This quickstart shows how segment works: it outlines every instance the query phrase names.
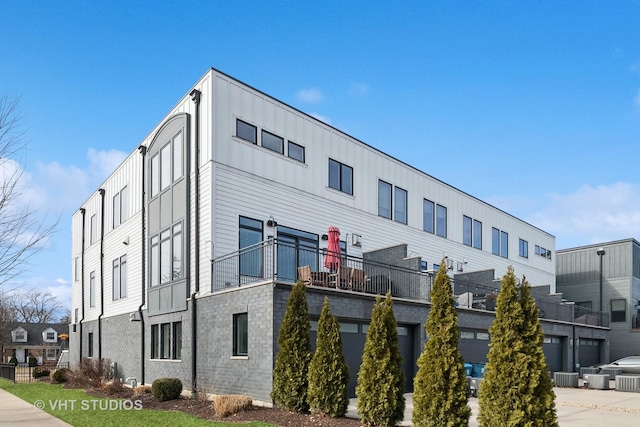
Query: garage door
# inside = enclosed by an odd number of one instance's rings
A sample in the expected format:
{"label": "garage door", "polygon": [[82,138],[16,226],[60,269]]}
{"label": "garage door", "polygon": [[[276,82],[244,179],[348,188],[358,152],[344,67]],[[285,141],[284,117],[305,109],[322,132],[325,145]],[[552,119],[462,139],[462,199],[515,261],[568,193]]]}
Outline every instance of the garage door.
{"label": "garage door", "polygon": [[563,344],[562,346],[563,338],[561,337],[557,337],[545,336],[544,339],[543,350],[545,355],[548,368],[551,372],[559,372],[563,371]]}
{"label": "garage door", "polygon": [[487,356],[489,349],[489,333],[486,331],[461,330],[460,335],[459,348],[463,359],[465,363],[487,363]]}
{"label": "garage door", "polygon": [[581,338],[578,340],[579,346],[578,350],[579,354],[579,363],[581,367],[587,367],[598,364],[602,363],[600,357],[601,352],[600,349],[600,340],[586,339]]}
{"label": "garage door", "polygon": [[[368,323],[362,323],[340,320],[340,327],[345,361],[349,369],[350,379],[348,391],[350,397],[355,397],[355,389],[357,382],[357,377],[361,362],[368,327]],[[403,359],[403,369],[405,373],[406,381],[406,392],[413,392],[413,380],[416,361],[414,355],[413,325],[398,325],[398,338],[400,351]],[[317,321],[311,321],[311,339],[312,351],[315,352],[317,335]]]}

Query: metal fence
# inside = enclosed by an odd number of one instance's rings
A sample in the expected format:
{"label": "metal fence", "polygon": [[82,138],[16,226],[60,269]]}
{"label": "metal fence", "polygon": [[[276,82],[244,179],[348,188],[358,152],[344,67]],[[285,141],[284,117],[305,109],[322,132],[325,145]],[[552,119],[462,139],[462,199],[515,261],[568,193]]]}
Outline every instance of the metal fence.
{"label": "metal fence", "polygon": [[[320,286],[332,286],[331,279],[337,272],[324,266],[324,260],[327,254],[327,250],[301,245],[297,245],[271,238],[267,240],[213,260],[211,264],[212,274],[211,290],[215,291],[268,281],[294,282],[300,278],[298,267],[309,266],[314,278],[319,278],[311,282]],[[342,256],[342,265],[352,270],[363,272],[364,282],[358,289],[333,283],[334,287],[350,292],[361,292],[384,295],[390,290],[391,296],[421,301],[429,301],[434,276],[432,272],[423,272],[371,261],[366,259],[350,256]],[[608,314],[599,312],[570,303],[562,302],[536,297],[541,318],[608,327],[609,323]],[[494,312],[499,288],[452,280],[453,293],[456,297],[458,306]]]}
{"label": "metal fence", "polygon": [[21,363],[17,365],[11,364],[0,364],[0,377],[15,383],[26,383],[37,382],[49,379],[49,375],[58,369],[70,367],[68,363],[62,363],[47,365],[43,365],[32,367],[28,366],[28,364]]}

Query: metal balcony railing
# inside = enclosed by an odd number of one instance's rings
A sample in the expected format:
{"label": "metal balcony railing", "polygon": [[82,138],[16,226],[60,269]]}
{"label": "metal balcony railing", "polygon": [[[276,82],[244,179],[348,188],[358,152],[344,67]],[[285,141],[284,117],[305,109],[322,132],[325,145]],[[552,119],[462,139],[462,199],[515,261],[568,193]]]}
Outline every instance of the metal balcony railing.
{"label": "metal balcony railing", "polygon": [[[314,277],[322,277],[321,283],[331,286],[327,279],[333,272],[324,266],[326,250],[270,239],[215,259],[211,263],[212,275],[211,292],[263,282],[279,281],[293,283],[300,278],[298,274],[298,267],[309,266]],[[364,285],[356,290],[351,287],[333,286],[349,292],[360,292],[383,295],[390,291],[392,296],[426,302],[430,301],[430,292],[435,275],[431,272],[423,272],[371,261],[364,258],[349,256],[342,256],[343,266],[364,272]],[[542,318],[605,327],[609,327],[609,318],[607,313],[602,313],[583,307],[541,298],[535,298]],[[499,288],[480,285],[451,279],[451,284],[458,307],[494,311]]]}

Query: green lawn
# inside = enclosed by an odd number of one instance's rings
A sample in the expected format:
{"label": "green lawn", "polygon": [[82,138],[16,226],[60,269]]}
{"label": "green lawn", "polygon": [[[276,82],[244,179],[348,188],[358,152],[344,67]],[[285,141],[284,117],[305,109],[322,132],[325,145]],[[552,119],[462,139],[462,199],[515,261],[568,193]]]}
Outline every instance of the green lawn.
{"label": "green lawn", "polygon": [[[115,399],[103,399],[87,395],[83,390],[75,389],[65,389],[60,385],[44,383],[14,384],[0,378],[0,387],[28,402],[35,405],[37,401],[44,402],[43,410],[74,426],[144,426],[148,425],[197,427],[201,426],[216,427],[275,427],[271,424],[262,422],[242,423],[233,423],[211,422],[184,413],[143,409],[137,410],[132,407],[134,403],[120,404],[113,402],[107,402]],[[100,402],[93,401],[102,401],[102,408],[120,406],[112,410],[100,409]]]}

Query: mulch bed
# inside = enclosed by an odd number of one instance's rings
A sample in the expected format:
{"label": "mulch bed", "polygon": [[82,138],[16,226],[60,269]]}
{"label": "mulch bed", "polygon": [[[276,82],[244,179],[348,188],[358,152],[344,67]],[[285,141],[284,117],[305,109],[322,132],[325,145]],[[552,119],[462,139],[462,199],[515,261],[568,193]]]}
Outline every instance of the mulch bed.
{"label": "mulch bed", "polygon": [[140,400],[144,409],[152,409],[172,411],[181,411],[207,420],[227,422],[264,421],[283,427],[361,427],[359,420],[348,418],[334,418],[315,415],[294,413],[283,409],[275,408],[256,407],[224,418],[219,417],[215,414],[212,402],[201,399],[191,399],[182,397],[178,399],[162,402],[157,401],[150,393],[134,397],[132,389],[126,388],[119,391],[110,393],[94,389],[86,390],[87,394],[98,397]]}

